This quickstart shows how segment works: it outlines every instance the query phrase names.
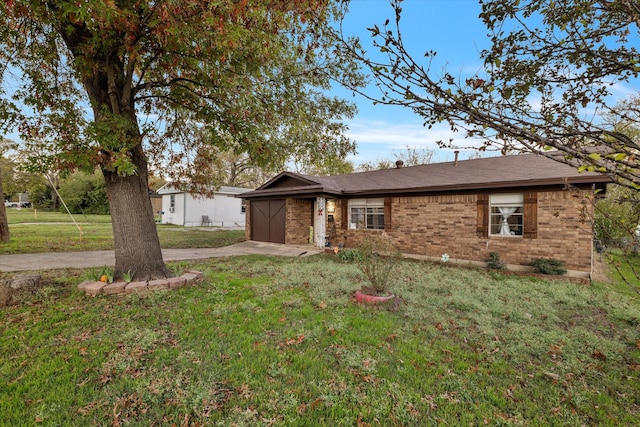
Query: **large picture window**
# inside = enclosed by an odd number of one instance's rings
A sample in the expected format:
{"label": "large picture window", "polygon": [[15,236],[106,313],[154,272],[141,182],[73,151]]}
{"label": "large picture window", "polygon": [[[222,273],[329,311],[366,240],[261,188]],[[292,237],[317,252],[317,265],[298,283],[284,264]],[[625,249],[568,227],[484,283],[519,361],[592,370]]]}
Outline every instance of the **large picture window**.
{"label": "large picture window", "polygon": [[376,229],[380,230],[384,229],[384,199],[380,198],[381,199],[355,199],[349,200],[349,229]]}
{"label": "large picture window", "polygon": [[489,234],[499,236],[523,236],[524,228],[524,201],[523,194],[501,194],[491,195],[489,199],[490,209],[490,215]]}

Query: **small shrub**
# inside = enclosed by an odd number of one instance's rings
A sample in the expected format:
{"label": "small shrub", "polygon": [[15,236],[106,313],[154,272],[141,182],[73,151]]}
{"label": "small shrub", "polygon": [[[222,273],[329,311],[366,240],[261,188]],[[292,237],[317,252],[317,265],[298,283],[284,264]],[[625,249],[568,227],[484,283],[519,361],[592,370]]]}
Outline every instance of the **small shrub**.
{"label": "small shrub", "polygon": [[360,270],[371,287],[376,294],[383,294],[386,290],[394,268],[401,255],[393,246],[390,241],[382,236],[374,235],[366,237],[362,243],[357,247],[360,254],[360,258],[357,263]]}
{"label": "small shrub", "polygon": [[489,257],[486,259],[487,267],[491,269],[496,269],[500,270],[505,268],[505,264],[500,258],[499,254],[496,252],[490,252]]}
{"label": "small shrub", "polygon": [[183,272],[187,269],[187,264],[183,263],[172,263],[167,266],[168,268],[172,273],[175,277],[181,276]]}
{"label": "small shrub", "polygon": [[82,276],[85,280],[99,281],[102,274],[102,269],[98,268],[92,268],[84,273]]}
{"label": "small shrub", "polygon": [[[105,268],[101,277],[101,281],[103,281],[109,284],[114,282],[114,273],[113,269],[105,267]],[[103,278],[106,278],[106,280],[103,280]]]}
{"label": "small shrub", "polygon": [[133,278],[133,274],[130,270],[126,272],[123,272],[122,275],[122,279],[127,283],[131,282]]}
{"label": "small shrub", "polygon": [[336,257],[340,262],[349,263],[357,262],[361,260],[361,253],[356,249],[343,249],[336,252]]}
{"label": "small shrub", "polygon": [[97,282],[99,281],[107,283],[112,283],[114,278],[113,269],[106,266],[99,268],[94,268],[86,272],[83,276],[86,280],[92,280]]}
{"label": "small shrub", "polygon": [[534,269],[535,272],[543,274],[554,275],[563,275],[568,271],[563,267],[564,263],[562,261],[555,259],[547,259],[541,258],[535,260],[530,264]]}

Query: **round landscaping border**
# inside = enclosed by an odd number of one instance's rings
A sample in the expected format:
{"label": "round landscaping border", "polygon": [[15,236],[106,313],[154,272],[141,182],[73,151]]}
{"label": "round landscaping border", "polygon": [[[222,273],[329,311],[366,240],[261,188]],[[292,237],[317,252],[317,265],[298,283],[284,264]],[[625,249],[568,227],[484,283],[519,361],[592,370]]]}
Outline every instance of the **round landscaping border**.
{"label": "round landscaping border", "polygon": [[379,304],[391,301],[396,297],[392,294],[384,295],[383,296],[377,295],[371,295],[364,293],[359,290],[355,291],[355,298],[357,302],[365,304]]}

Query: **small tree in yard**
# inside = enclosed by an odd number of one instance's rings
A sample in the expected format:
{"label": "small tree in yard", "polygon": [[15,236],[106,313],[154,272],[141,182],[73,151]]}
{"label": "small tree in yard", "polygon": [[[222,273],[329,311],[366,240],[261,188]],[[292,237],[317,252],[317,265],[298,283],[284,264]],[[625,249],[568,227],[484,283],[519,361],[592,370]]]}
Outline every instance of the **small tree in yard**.
{"label": "small tree in yard", "polygon": [[385,293],[392,277],[392,274],[397,263],[401,256],[400,252],[393,246],[389,239],[384,236],[375,234],[376,235],[367,235],[362,242],[357,246],[359,255],[356,260],[358,266],[375,295],[381,295]]}
{"label": "small tree in yard", "polygon": [[352,61],[335,51],[330,25],[341,12],[328,0],[253,0],[249,1],[167,0],[141,1],[125,0],[49,1],[9,0],[0,5],[0,131],[18,129],[24,141],[37,145],[30,152],[51,153],[39,162],[65,171],[100,169],[108,192],[115,247],[115,277],[130,270],[139,279],[171,276],[164,264],[149,196],[148,173],[150,161],[191,183],[211,184],[201,173],[218,150],[245,153],[258,165],[282,165],[289,160],[339,158],[354,151],[354,145],[344,134],[342,118],[353,116],[354,106],[320,92],[330,87],[331,77],[359,85],[362,79]]}
{"label": "small tree in yard", "polygon": [[[59,193],[66,206],[72,214],[97,214],[102,215],[109,214],[109,207],[104,182],[99,175],[98,171],[91,174],[79,171],[61,180]],[[61,212],[66,212],[66,209],[61,208]]]}
{"label": "small tree in yard", "polygon": [[[7,163],[3,161],[0,164],[0,195],[2,198],[2,203],[0,207],[0,242],[10,242],[10,233],[6,213],[6,209],[4,204],[5,200],[4,189],[4,182],[2,174],[2,170]],[[2,157],[5,155],[6,151],[12,148],[15,144],[14,142],[4,138],[0,136],[0,161],[5,159]]]}

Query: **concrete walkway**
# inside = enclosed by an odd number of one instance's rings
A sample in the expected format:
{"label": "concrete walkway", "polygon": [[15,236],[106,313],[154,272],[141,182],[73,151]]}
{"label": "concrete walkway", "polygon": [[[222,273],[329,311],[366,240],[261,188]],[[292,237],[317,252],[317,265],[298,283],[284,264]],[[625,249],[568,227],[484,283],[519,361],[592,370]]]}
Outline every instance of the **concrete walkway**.
{"label": "concrete walkway", "polygon": [[[73,252],[28,254],[0,255],[0,272],[28,271],[67,268],[86,268],[106,266],[113,266],[115,262],[114,251],[93,251],[89,252]],[[251,241],[246,241],[237,244],[218,248],[166,249],[162,250],[164,261],[192,260],[241,255],[256,254],[293,257],[306,256],[322,253],[323,249],[312,246],[297,246]]]}

